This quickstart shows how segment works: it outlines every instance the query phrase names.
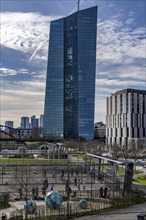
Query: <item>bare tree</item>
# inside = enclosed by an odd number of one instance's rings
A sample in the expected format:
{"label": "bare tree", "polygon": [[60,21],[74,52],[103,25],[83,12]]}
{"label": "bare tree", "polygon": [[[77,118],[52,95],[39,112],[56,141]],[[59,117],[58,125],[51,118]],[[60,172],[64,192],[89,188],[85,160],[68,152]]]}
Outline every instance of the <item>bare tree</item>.
{"label": "bare tree", "polygon": [[26,201],[31,198],[32,188],[33,178],[31,178],[30,170],[30,166],[24,166],[21,170],[21,167],[16,166],[15,172],[14,175],[13,181],[11,181],[11,187],[14,191],[15,192],[18,194],[19,194],[20,199],[22,199]]}
{"label": "bare tree", "polygon": [[[32,198],[32,186],[34,182],[34,178],[31,175],[30,167],[29,165],[27,166],[22,166],[24,167],[18,166],[17,165],[14,174],[13,180],[9,183],[12,190],[13,190],[12,194],[19,195],[19,199],[25,201],[25,205],[29,199]],[[28,215],[26,211],[25,218],[26,219],[28,219]]]}

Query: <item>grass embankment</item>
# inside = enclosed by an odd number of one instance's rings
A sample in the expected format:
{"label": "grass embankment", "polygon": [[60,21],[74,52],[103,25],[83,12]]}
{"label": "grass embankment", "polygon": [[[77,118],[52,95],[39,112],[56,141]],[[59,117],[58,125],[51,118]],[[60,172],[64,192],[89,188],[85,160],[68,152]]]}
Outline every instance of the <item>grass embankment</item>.
{"label": "grass embankment", "polygon": [[68,161],[69,160],[63,159],[44,159],[40,158],[36,159],[24,158],[0,158],[0,163],[3,164],[41,164],[56,163],[67,163]]}
{"label": "grass embankment", "polygon": [[[120,176],[124,175],[125,169],[124,167],[118,166],[117,175]],[[133,172],[134,176],[135,174],[139,174],[143,172],[144,171],[138,170],[134,170]]]}
{"label": "grass embankment", "polygon": [[134,177],[134,181],[135,181],[145,186],[146,186],[146,175],[142,176],[139,177],[135,178]]}

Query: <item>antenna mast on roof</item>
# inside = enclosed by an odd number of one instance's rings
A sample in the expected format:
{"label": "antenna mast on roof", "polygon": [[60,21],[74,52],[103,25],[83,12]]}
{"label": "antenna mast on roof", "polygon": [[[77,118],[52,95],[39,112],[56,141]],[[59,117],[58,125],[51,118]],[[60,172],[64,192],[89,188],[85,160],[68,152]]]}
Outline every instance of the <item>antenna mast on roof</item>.
{"label": "antenna mast on roof", "polygon": [[78,0],[78,12],[80,8],[80,0]]}

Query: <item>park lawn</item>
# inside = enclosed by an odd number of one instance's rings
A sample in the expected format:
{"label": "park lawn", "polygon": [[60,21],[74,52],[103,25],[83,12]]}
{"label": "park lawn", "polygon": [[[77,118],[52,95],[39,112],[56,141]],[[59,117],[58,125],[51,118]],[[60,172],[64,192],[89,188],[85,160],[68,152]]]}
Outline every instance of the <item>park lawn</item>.
{"label": "park lawn", "polygon": [[43,143],[38,141],[36,142],[24,142],[28,145],[41,144],[47,143],[45,142]]}
{"label": "park lawn", "polygon": [[39,159],[41,158],[37,159],[23,158],[0,158],[0,163],[3,164],[40,164],[55,163],[67,163],[67,160],[63,159]]}
{"label": "park lawn", "polygon": [[85,154],[83,154],[77,153],[79,154],[74,154],[75,157],[83,159],[87,158],[91,158]]}
{"label": "park lawn", "polygon": [[134,181],[135,181],[141,184],[146,186],[146,175],[142,176],[139,177],[135,178],[134,177]]}

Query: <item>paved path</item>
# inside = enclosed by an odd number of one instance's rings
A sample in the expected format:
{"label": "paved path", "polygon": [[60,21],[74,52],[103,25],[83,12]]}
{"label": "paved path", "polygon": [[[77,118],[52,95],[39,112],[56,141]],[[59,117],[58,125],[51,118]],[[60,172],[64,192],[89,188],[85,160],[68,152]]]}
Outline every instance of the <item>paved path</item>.
{"label": "paved path", "polygon": [[136,205],[123,209],[121,209],[113,211],[108,212],[103,214],[88,216],[77,218],[73,219],[76,220],[137,220],[137,215],[142,212],[146,212],[146,203],[138,205]]}
{"label": "paved path", "polygon": [[[24,208],[25,202],[26,201],[18,201],[16,202],[10,202],[11,207],[6,209],[0,210],[0,217],[1,217],[3,212],[4,213],[6,214],[9,219],[13,212],[15,213],[18,213],[16,212]],[[36,201],[37,205],[39,206],[40,205],[44,205],[45,204],[44,201]]]}

